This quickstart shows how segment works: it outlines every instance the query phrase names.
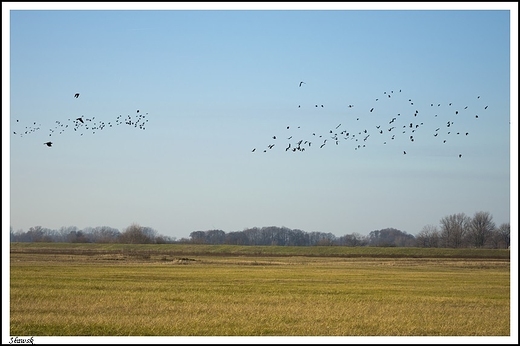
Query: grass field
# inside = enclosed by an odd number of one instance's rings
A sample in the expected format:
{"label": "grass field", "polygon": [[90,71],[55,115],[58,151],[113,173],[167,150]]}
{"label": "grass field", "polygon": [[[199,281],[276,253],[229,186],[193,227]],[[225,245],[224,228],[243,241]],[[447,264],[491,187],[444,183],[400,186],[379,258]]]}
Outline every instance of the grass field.
{"label": "grass field", "polygon": [[510,264],[508,250],[388,248],[219,246],[178,244],[151,245],[95,244],[11,244],[10,267],[10,334],[36,336],[510,336]]}

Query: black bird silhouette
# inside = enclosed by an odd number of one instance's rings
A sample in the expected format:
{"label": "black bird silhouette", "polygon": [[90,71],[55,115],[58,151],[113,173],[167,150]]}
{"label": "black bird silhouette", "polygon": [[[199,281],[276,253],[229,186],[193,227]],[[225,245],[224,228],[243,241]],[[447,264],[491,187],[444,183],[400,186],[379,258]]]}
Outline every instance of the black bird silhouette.
{"label": "black bird silhouette", "polygon": [[78,93],[77,93],[73,96],[76,98],[78,98],[80,94]]}
{"label": "black bird silhouette", "polygon": [[84,123],[83,119],[81,118],[83,117],[80,117],[75,120],[82,122],[80,123]]}
{"label": "black bird silhouette", "polygon": [[44,144],[48,146],[49,147],[51,147],[53,143],[51,142],[45,142]]}
{"label": "black bird silhouette", "polygon": [[299,87],[303,86],[302,85],[302,84],[306,84],[306,83],[302,81],[299,83]]}

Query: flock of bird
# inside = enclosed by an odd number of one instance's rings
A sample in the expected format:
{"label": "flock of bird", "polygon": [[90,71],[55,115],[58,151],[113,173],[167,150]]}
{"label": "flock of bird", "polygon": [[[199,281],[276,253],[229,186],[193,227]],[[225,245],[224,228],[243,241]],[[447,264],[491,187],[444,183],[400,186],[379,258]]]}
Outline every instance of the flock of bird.
{"label": "flock of bird", "polygon": [[[278,133],[271,136],[271,140],[261,149],[253,148],[252,152],[267,152],[273,149],[277,145],[287,152],[303,152],[312,148],[323,148],[327,145],[339,145],[346,142],[355,150],[361,150],[369,144],[374,142],[386,145],[404,137],[406,141],[400,149],[405,156],[410,146],[428,136],[443,145],[450,145],[454,136],[465,137],[470,136],[470,130],[462,127],[468,125],[470,120],[478,121],[480,113],[487,110],[488,106],[483,103],[480,95],[475,96],[476,103],[471,106],[466,104],[456,105],[452,102],[445,103],[431,102],[427,105],[429,109],[419,112],[419,104],[414,104],[414,100],[404,97],[401,89],[384,91],[380,96],[374,98],[374,104],[358,111],[354,104],[346,104],[345,109],[345,115],[341,122],[333,125],[327,130],[317,131],[313,130],[305,131],[300,124],[296,126],[289,125],[279,131],[286,132],[282,135]],[[406,102],[406,108],[399,112],[391,113],[392,106],[396,104],[390,104],[394,99]],[[322,109],[324,104],[311,104],[306,107]],[[301,81],[298,87],[303,87],[306,83]],[[459,152],[455,155],[461,158],[463,154]],[[302,109],[302,105],[298,105],[298,109]],[[363,120],[371,124],[367,126]],[[288,140],[280,145],[280,141],[284,141]]]}
{"label": "flock of bird", "polygon": [[[48,130],[48,137],[62,134],[66,131],[73,131],[82,136],[86,133],[90,132],[94,134],[107,128],[111,128],[122,125],[133,126],[133,127],[141,130],[145,130],[146,123],[150,120],[147,117],[148,113],[143,113],[137,110],[135,116],[128,115],[124,118],[121,114],[111,121],[107,121],[97,120],[95,117],[89,118],[82,116],[74,118],[69,118],[65,121],[60,121],[56,120],[54,124],[49,128],[44,128],[40,123],[34,121],[22,128],[17,127],[13,134],[22,137],[43,131]],[[55,142],[49,141],[42,143],[48,147],[52,147]],[[81,93],[75,93],[74,98],[78,99]],[[20,120],[16,119],[17,126],[20,126]]]}
{"label": "flock of bird", "polygon": [[[282,130],[283,134],[271,135],[271,140],[261,149],[253,148],[252,152],[267,152],[271,150],[286,137],[287,141],[277,146],[283,148],[287,152],[303,152],[315,147],[320,149],[328,145],[338,145],[346,143],[356,150],[361,150],[374,141],[384,145],[396,141],[396,136],[405,137],[407,144],[400,149],[405,156],[409,147],[426,136],[430,136],[442,144],[449,144],[454,136],[466,137],[470,135],[470,131],[460,127],[468,123],[469,119],[477,120],[480,113],[487,110],[488,106],[482,103],[480,96],[476,96],[477,104],[472,106],[449,103],[444,104],[435,102],[428,103],[428,110],[419,112],[418,105],[414,105],[414,100],[403,97],[402,90],[389,90],[374,98],[374,104],[359,112],[353,103],[345,106],[345,116],[339,124],[334,124],[327,130],[319,132],[314,130],[304,131],[300,125],[294,126],[288,125]],[[93,134],[104,129],[124,125],[132,126],[143,131],[148,120],[147,115],[137,110],[134,116],[128,115],[124,118],[121,114],[111,121],[103,121],[82,116],[61,121],[55,121],[54,125],[48,129],[48,137],[59,135],[69,130],[73,131],[82,136],[89,131]],[[40,123],[33,121],[22,129],[16,129],[13,134],[23,137],[44,130]],[[393,99],[400,99],[406,101],[408,109],[390,114],[390,103]],[[308,107],[323,109],[324,104],[313,104]],[[55,143],[50,140],[42,143],[50,148]],[[299,88],[303,87],[307,83],[300,81]],[[370,125],[364,125],[363,120],[369,120]],[[75,93],[74,98],[78,99],[81,93]],[[462,153],[457,153],[458,158],[462,158]],[[302,105],[298,105],[298,109],[302,109]]]}

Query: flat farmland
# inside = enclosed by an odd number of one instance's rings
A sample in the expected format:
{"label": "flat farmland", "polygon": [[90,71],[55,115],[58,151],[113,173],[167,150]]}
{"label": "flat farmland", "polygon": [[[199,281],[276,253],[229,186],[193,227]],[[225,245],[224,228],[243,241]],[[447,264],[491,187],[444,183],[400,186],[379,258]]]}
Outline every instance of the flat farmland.
{"label": "flat farmland", "polygon": [[509,250],[387,248],[218,246],[214,245],[163,244],[151,245],[96,244],[29,244],[13,243],[10,249],[10,334],[36,336],[510,336],[510,271]]}

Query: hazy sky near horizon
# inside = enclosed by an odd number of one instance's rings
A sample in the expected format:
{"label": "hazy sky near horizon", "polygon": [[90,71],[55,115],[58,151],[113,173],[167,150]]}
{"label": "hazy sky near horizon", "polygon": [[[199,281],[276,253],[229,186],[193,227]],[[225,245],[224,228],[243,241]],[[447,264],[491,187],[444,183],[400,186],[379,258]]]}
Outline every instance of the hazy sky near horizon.
{"label": "hazy sky near horizon", "polygon": [[[187,238],[191,232],[218,229],[230,232],[252,227],[276,226],[343,235],[356,232],[362,235],[384,228],[394,228],[415,235],[426,225],[438,226],[442,217],[458,213],[490,212],[497,226],[511,221],[511,158],[517,142],[517,103],[511,104],[511,85],[519,92],[510,67],[517,64],[517,47],[510,47],[512,33],[516,33],[509,10],[399,10],[185,10],[148,9],[143,4],[140,10],[56,10],[11,10],[9,14],[9,81],[3,101],[3,144],[9,187],[9,227],[15,231],[37,226],[51,229],[107,226],[123,230],[135,222],[170,237]],[[515,49],[515,64],[511,64],[511,48]]]}

